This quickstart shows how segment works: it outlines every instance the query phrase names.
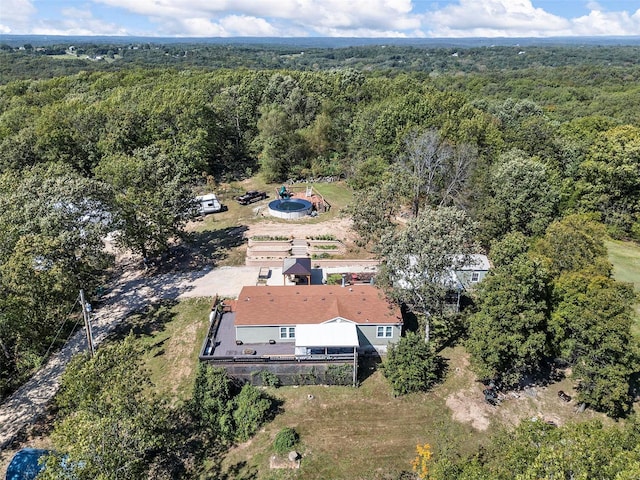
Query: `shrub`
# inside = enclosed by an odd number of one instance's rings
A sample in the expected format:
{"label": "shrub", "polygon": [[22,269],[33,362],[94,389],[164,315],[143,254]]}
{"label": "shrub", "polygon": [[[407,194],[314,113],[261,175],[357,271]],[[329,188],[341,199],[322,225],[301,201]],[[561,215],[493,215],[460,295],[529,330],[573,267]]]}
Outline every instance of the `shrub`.
{"label": "shrub", "polygon": [[276,435],[274,442],[274,448],[277,453],[284,454],[292,450],[299,440],[299,436],[295,429],[289,427],[285,427],[279,431]]}
{"label": "shrub", "polygon": [[271,372],[263,369],[260,373],[260,376],[263,386],[272,387],[280,387],[280,380],[277,375]]}
{"label": "shrub", "polygon": [[412,332],[407,332],[406,336],[401,338],[397,344],[390,344],[387,357],[382,366],[383,375],[389,380],[395,395],[401,395],[430,389],[443,376],[445,365],[442,358],[438,356],[430,346],[426,344],[420,336]]}
{"label": "shrub", "polygon": [[256,433],[260,426],[272,418],[274,405],[274,401],[255,387],[249,384],[245,384],[238,395],[234,399],[234,406],[233,417],[236,429],[235,434],[235,439],[242,442],[246,441]]}
{"label": "shrub", "polygon": [[334,236],[336,235],[328,234],[324,234],[320,235],[312,236],[307,237],[308,239],[313,240],[336,241],[338,239]]}

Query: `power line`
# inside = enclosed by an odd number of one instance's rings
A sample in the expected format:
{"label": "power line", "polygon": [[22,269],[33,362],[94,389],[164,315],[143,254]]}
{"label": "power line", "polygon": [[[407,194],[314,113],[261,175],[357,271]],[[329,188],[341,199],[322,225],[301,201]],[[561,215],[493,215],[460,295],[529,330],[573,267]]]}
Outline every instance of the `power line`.
{"label": "power line", "polygon": [[[44,356],[43,355],[43,360],[47,358],[50,351],[56,341],[68,319],[78,303],[80,297],[76,297],[76,299],[73,305],[61,324],[58,330]],[[71,332],[75,331],[76,327],[78,323],[77,321]],[[68,341],[71,335],[71,333],[67,339]]]}

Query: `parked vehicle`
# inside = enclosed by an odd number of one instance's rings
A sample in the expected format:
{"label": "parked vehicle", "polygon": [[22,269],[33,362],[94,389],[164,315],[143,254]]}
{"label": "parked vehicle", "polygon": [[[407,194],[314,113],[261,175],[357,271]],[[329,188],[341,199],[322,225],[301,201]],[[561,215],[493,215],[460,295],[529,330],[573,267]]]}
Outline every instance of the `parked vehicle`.
{"label": "parked vehicle", "polygon": [[220,203],[215,194],[206,194],[208,195],[197,196],[196,199],[199,203],[200,213],[202,215],[219,212],[226,210],[226,208]]}
{"label": "parked vehicle", "polygon": [[6,471],[6,480],[30,480],[34,479],[44,470],[45,466],[44,464],[39,462],[40,459],[49,455],[53,452],[43,449],[25,448],[20,450],[15,454]]}
{"label": "parked vehicle", "polygon": [[237,197],[236,200],[242,205],[247,205],[258,201],[267,198],[266,192],[262,191],[249,191],[242,195]]}

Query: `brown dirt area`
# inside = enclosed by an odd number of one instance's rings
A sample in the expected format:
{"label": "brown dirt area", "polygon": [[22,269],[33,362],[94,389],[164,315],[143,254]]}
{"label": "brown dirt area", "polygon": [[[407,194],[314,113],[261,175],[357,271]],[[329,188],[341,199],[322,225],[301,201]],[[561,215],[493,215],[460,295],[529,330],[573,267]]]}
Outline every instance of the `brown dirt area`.
{"label": "brown dirt area", "polygon": [[[466,353],[451,359],[452,376],[451,381],[457,386],[445,399],[445,403],[450,410],[453,419],[461,423],[469,424],[478,431],[485,431],[493,424],[508,426],[514,426],[524,419],[536,419],[546,422],[552,422],[556,425],[562,425],[569,421],[579,420],[584,421],[594,418],[604,419],[605,417],[590,410],[580,413],[576,412],[578,405],[575,399],[575,392],[572,387],[573,382],[568,379],[546,385],[537,385],[514,391],[499,392],[500,405],[494,406],[487,403],[482,392],[485,387],[472,372],[469,367],[469,354]],[[571,401],[567,403],[558,398],[558,393],[561,389],[572,397]]]}
{"label": "brown dirt area", "polygon": [[307,223],[303,219],[301,223],[287,223],[267,221],[260,222],[250,225],[245,233],[246,238],[259,235],[280,236],[292,236],[295,238],[304,238],[312,236],[325,235],[331,234],[345,243],[351,243],[355,241],[356,235],[352,228],[352,223],[350,218],[335,218],[324,222],[312,223]]}

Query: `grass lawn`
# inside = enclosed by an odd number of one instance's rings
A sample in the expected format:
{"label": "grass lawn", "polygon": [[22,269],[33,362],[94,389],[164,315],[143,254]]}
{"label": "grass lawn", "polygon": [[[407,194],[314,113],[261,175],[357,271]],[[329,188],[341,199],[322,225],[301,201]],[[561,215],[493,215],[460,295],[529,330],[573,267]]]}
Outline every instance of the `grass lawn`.
{"label": "grass lawn", "polygon": [[[437,394],[416,394],[397,398],[392,395],[388,384],[380,372],[375,372],[359,388],[314,386],[286,387],[269,391],[283,402],[282,412],[250,441],[231,450],[222,463],[226,471],[241,471],[237,478],[279,479],[302,478],[311,480],[338,479],[365,479],[384,478],[404,470],[410,471],[417,444],[430,443],[437,451],[472,452],[487,434],[475,431],[470,426],[453,421],[448,413],[444,398]],[[269,470],[269,459],[273,452],[273,441],[277,432],[285,427],[293,427],[300,434],[303,459],[300,471]]]}
{"label": "grass lawn", "polygon": [[153,306],[146,312],[129,318],[123,332],[132,329],[145,349],[144,364],[151,374],[151,379],[160,393],[166,395],[171,401],[180,403],[190,398],[198,362],[198,355],[209,326],[208,318],[211,305],[211,298],[184,299],[180,303],[169,302]]}
{"label": "grass lawn", "polygon": [[[570,379],[547,387],[532,389],[532,395],[521,393],[517,398],[509,397],[498,407],[492,407],[485,403],[481,393],[482,387],[468,369],[468,356],[461,346],[442,352],[449,364],[449,371],[444,382],[430,392],[399,397],[393,396],[386,380],[379,370],[374,372],[357,388],[313,386],[287,387],[269,389],[269,393],[282,401],[282,412],[251,440],[232,449],[223,460],[223,470],[234,479],[268,480],[301,478],[312,480],[388,479],[397,477],[400,471],[410,471],[417,444],[429,443],[435,455],[463,455],[476,453],[479,446],[487,442],[490,435],[502,427],[511,427],[521,419],[534,417],[560,424],[603,416],[588,411],[580,415],[574,413],[575,404],[565,404],[558,399],[557,391],[561,389],[573,393]],[[275,436],[284,427],[294,427],[302,439],[299,449],[303,456],[300,470],[272,470],[268,467]]]}
{"label": "grass lawn", "polygon": [[[605,242],[608,252],[608,257],[614,267],[614,276],[616,280],[633,283],[635,292],[640,296],[640,246],[632,242],[627,242],[611,240]],[[633,332],[636,337],[640,338],[640,299],[635,305],[635,314],[636,320],[633,328]]]}

